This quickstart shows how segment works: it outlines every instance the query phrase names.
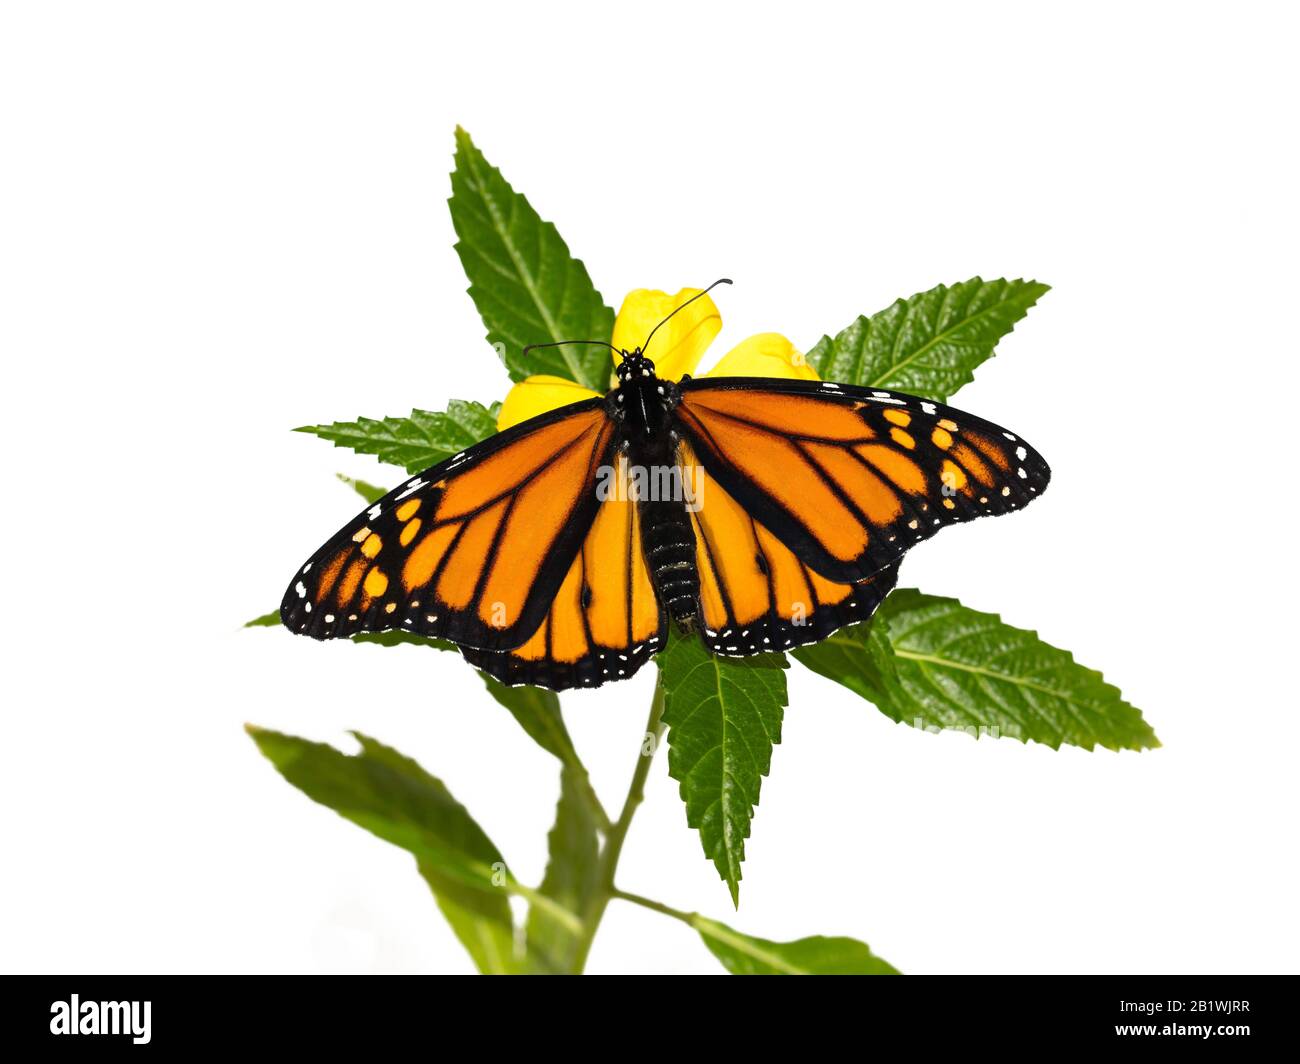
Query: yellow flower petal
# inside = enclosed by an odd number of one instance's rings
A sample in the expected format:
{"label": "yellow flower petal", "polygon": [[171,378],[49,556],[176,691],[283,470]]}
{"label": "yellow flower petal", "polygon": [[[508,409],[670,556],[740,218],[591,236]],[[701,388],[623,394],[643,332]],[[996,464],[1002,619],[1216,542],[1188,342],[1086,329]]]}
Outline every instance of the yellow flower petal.
{"label": "yellow flower petal", "polygon": [[703,376],[735,376],[819,380],[819,376],[800,351],[783,335],[776,333],[763,333],[752,336],[735,347]]}
{"label": "yellow flower petal", "polygon": [[504,400],[497,421],[498,430],[503,430],[531,418],[566,405],[597,396],[597,393],[581,385],[560,377],[547,375],[533,375],[514,385]]}
{"label": "yellow flower petal", "polygon": [[[694,371],[705,351],[721,328],[721,317],[711,297],[706,295],[691,304],[658,329],[644,354],[654,362],[657,376],[674,380]],[[615,348],[632,351],[643,344],[656,326],[678,307],[702,291],[697,288],[684,288],[673,296],[661,291],[639,289],[628,294],[616,318],[612,340]]]}

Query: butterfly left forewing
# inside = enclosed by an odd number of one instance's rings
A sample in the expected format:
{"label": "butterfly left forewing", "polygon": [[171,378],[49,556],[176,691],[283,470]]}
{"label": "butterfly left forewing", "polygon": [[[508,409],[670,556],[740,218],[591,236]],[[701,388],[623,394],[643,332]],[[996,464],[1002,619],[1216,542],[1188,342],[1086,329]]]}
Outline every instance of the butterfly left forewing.
{"label": "butterfly left forewing", "polygon": [[397,628],[487,649],[522,645],[546,614],[597,514],[596,487],[599,467],[610,460],[616,428],[598,399],[567,407],[505,431],[407,481],[349,522],[303,565],[283,596],[281,620],[293,632],[323,639]]}
{"label": "butterfly left forewing", "polygon": [[675,424],[706,471],[748,513],[800,559],[824,578],[848,585],[859,582],[898,562],[907,549],[953,523],[1021,508],[1045,489],[1051,476],[1046,463],[1033,448],[1000,426],[941,404],[896,392],[809,381],[739,378],[707,378],[682,382]]}

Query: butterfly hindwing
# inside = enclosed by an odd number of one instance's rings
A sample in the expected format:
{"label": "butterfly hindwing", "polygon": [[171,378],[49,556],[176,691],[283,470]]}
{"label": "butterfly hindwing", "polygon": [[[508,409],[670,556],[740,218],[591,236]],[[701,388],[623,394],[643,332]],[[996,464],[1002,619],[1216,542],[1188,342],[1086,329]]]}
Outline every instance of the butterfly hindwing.
{"label": "butterfly hindwing", "polygon": [[601,505],[597,497],[598,469],[612,459],[615,426],[599,398],[566,407],[500,433],[409,480],[353,519],[311,557],[288,587],[281,608],[282,622],[292,631],[321,639],[396,628],[488,649],[520,646],[538,628],[565,580]]}
{"label": "butterfly hindwing", "polygon": [[688,444],[681,448],[684,481],[692,485],[691,513],[696,542],[696,564],[700,581],[700,635],[714,653],[736,656],[789,649],[819,641],[837,629],[869,618],[897,581],[897,565],[891,565],[864,582],[836,584],[813,570],[752,516],[704,470]]}
{"label": "butterfly hindwing", "polygon": [[953,523],[1021,508],[1046,488],[1051,473],[1040,455],[1015,435],[987,421],[946,406],[902,393],[812,381],[723,377],[683,381],[674,423],[708,474],[748,514],[823,578],[840,583],[857,584],[899,561],[908,548]]}
{"label": "butterfly hindwing", "polygon": [[463,656],[472,664],[507,684],[537,684],[555,690],[594,686],[633,675],[664,643],[667,620],[653,587],[642,544],[640,515],[630,489],[627,461],[621,458],[614,466],[610,488],[543,621],[525,643],[510,651],[487,651],[462,648]]}

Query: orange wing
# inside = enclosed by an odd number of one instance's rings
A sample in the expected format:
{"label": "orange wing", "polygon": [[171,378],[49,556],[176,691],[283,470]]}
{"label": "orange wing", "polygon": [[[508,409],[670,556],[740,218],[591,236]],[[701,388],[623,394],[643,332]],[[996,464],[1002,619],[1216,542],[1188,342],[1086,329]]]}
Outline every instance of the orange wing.
{"label": "orange wing", "polygon": [[555,690],[592,686],[631,675],[662,647],[666,632],[666,618],[653,589],[642,546],[639,514],[632,495],[626,460],[620,457],[607,495],[545,618],[524,644],[510,651],[498,652],[461,648],[468,662],[509,684],[535,684]]}
{"label": "orange wing", "polygon": [[788,649],[818,641],[840,628],[869,618],[897,581],[897,565],[890,566],[865,581],[851,584],[829,581],[814,571],[750,514],[707,472],[687,443],[680,450],[684,482],[692,486],[692,519],[696,540],[696,561],[700,582],[701,637],[714,653],[737,656]]}
{"label": "orange wing", "polygon": [[413,478],[358,515],[309,559],[285,593],[280,616],[289,630],[323,640],[397,627],[479,648],[500,649],[521,646],[537,630],[570,575],[576,555],[596,522],[598,469],[612,458],[615,427],[598,398],[560,409],[499,434]]}
{"label": "orange wing", "polygon": [[676,424],[706,471],[744,511],[810,568],[832,582],[857,583],[898,562],[909,547],[953,523],[1021,508],[1047,487],[1051,471],[1038,453],[1003,428],[955,409],[900,393],[819,382],[739,378],[708,378],[682,382]]}

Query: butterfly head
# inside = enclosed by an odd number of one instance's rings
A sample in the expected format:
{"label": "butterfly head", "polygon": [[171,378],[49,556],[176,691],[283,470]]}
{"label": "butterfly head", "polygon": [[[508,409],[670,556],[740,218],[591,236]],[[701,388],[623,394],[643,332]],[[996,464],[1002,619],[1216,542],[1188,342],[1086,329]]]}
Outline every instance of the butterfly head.
{"label": "butterfly head", "polygon": [[621,351],[621,360],[617,369],[617,375],[621,384],[640,378],[653,378],[655,374],[655,367],[653,362],[642,354],[642,348],[637,348],[632,352]]}

